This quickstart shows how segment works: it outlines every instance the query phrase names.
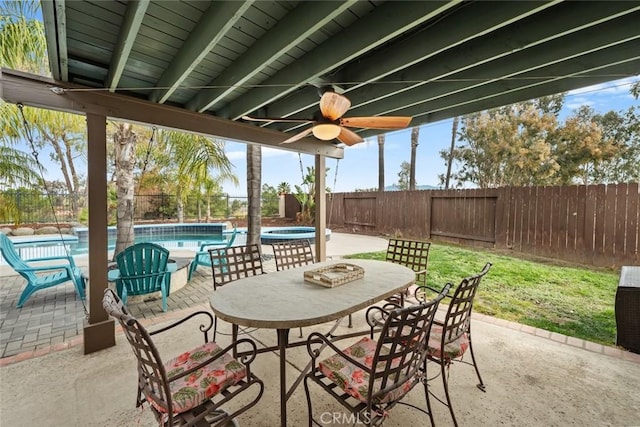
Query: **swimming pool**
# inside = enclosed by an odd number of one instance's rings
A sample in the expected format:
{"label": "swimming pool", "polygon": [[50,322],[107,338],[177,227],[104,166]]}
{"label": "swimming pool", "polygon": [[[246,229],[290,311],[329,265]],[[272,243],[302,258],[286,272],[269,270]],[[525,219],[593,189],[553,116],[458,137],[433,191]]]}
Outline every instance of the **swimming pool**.
{"label": "swimming pool", "polygon": [[[315,228],[307,226],[291,226],[287,227],[262,227],[261,232],[261,244],[267,244],[278,243],[290,240],[296,240],[300,239],[307,240],[311,243],[315,243]],[[331,229],[326,229],[325,232],[326,240],[330,241]]]}
{"label": "swimming pool", "polygon": [[[185,249],[197,251],[202,243],[207,242],[218,244],[226,244],[232,232],[225,223],[195,223],[193,224],[147,224],[134,226],[136,242],[154,242],[168,249]],[[11,237],[17,250],[23,259],[64,255],[68,254],[74,256],[88,254],[88,227],[76,227],[73,235],[35,235],[29,236]],[[268,244],[280,242],[287,240],[304,239],[315,242],[315,227],[294,226],[292,227],[262,227],[261,244]],[[115,246],[117,227],[108,227],[108,249],[113,250]],[[246,228],[238,228],[238,233],[233,245],[243,245],[246,241]],[[330,240],[331,230],[326,228],[326,240]],[[0,259],[0,264],[5,264],[4,259]]]}

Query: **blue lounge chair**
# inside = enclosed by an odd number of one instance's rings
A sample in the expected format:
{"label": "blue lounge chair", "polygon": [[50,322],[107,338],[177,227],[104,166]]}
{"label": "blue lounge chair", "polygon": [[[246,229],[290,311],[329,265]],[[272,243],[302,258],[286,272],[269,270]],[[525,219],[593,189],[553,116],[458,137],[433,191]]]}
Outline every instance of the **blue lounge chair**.
{"label": "blue lounge chair", "polygon": [[167,264],[169,257],[169,252],[166,248],[150,242],[133,244],[115,256],[120,275],[116,282],[116,290],[123,303],[126,304],[127,297],[133,295],[142,295],[160,291],[162,295],[162,303],[163,311],[167,312],[167,299],[169,288],[170,274],[167,270]]}
{"label": "blue lounge chair", "polygon": [[199,250],[196,254],[194,258],[189,267],[188,280],[191,280],[192,275],[195,271],[199,265],[206,266],[211,269],[211,259],[209,254],[208,249],[221,248],[228,248],[232,246],[235,240],[237,233],[237,227],[234,227],[233,231],[230,238],[225,244],[215,243],[208,243],[206,242],[201,245]]}
{"label": "blue lounge chair", "polygon": [[[0,251],[7,262],[13,269],[27,280],[27,284],[18,301],[17,307],[21,308],[27,300],[34,292],[67,282],[72,281],[75,287],[76,292],[81,299],[85,300],[85,280],[81,273],[80,269],[76,267],[74,260],[71,256],[61,256],[37,258],[23,260],[17,252],[13,243],[6,235],[0,233]],[[48,261],[64,260],[67,264],[43,265],[30,265],[30,263]],[[48,273],[46,274],[35,274],[37,273]]]}

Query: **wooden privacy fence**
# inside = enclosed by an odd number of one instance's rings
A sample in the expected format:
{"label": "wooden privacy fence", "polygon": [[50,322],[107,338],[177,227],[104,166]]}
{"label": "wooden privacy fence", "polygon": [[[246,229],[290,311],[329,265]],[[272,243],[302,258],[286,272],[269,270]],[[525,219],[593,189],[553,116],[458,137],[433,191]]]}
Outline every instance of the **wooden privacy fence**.
{"label": "wooden privacy fence", "polygon": [[527,187],[505,187],[489,189],[437,190],[393,192],[339,193],[327,195],[327,227],[371,234],[400,235],[408,237],[454,242],[463,244],[493,247],[579,263],[603,266],[640,265],[640,197],[638,183],[611,185]]}

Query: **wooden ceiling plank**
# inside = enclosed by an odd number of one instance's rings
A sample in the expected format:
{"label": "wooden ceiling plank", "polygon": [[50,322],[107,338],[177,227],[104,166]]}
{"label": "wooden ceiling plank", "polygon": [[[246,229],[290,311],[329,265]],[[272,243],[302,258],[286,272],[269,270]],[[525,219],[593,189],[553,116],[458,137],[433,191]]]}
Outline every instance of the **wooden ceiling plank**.
{"label": "wooden ceiling plank", "polygon": [[[515,53],[461,72],[440,77],[443,81],[429,78],[435,69],[440,70],[447,68],[446,61],[441,62],[435,61],[426,67],[420,67],[410,73],[405,73],[405,78],[410,81],[424,77],[431,82],[427,84],[418,83],[410,86],[405,85],[394,93],[380,94],[375,86],[361,89],[350,94],[350,99],[356,106],[349,109],[349,115],[362,116],[381,114],[395,114],[408,106],[420,104],[434,99],[450,97],[458,92],[472,90],[495,81],[521,77],[525,73],[546,68],[551,65],[564,63],[569,67],[572,59],[580,60],[584,57],[598,58],[606,62],[611,50],[623,49],[629,42],[640,39],[640,35],[634,28],[640,17],[630,14],[618,20],[603,24],[542,44]],[[383,110],[380,106],[382,99],[388,99]],[[535,62],[530,61],[532,57],[536,58]],[[621,59],[617,55],[615,61]]]}
{"label": "wooden ceiling plank", "polygon": [[377,47],[452,7],[458,4],[458,0],[449,2],[387,2],[376,8],[370,13],[324,43],[297,60],[295,67],[287,67],[263,83],[270,86],[253,89],[216,112],[219,116],[237,119],[258,109],[303,85],[309,80],[320,76]]}
{"label": "wooden ceiling plank", "polygon": [[52,75],[56,80],[61,80],[60,63],[58,48],[52,48],[58,45],[57,38],[58,34],[56,24],[54,2],[50,0],[48,1],[42,1],[41,3],[43,18],[43,22],[45,30],[45,35],[47,46],[47,50],[50,67]]}
{"label": "wooden ceiling plank", "polygon": [[[634,75],[637,71],[640,63],[640,56],[630,57],[633,52],[640,52],[637,42],[622,49],[612,50],[607,64],[601,66],[598,59],[592,58],[585,58],[581,63],[573,62],[572,68],[562,68],[567,72],[561,76],[558,72],[561,66],[557,64],[550,66],[548,72],[543,74],[558,75],[554,78],[546,78],[542,77],[519,80],[496,81],[481,90],[461,93],[448,99],[438,99],[431,102],[398,110],[398,114],[413,116],[411,126],[428,123],[487,109],[563,92],[612,80],[609,70],[626,73],[615,78],[621,78]],[[368,131],[363,131],[358,134],[364,137],[380,133],[375,133]]]}
{"label": "wooden ceiling plank", "polygon": [[164,103],[179,86],[193,69],[204,59],[209,52],[241,17],[244,12],[252,5],[253,0],[249,1],[217,2],[211,4],[185,42],[172,62],[171,66],[163,73],[157,84],[158,88],[149,95],[149,99],[154,102]]}
{"label": "wooden ceiling plank", "polygon": [[[484,33],[483,37],[471,40],[465,29],[467,25],[475,28],[470,22],[475,22],[472,17],[482,12],[469,5],[443,22],[446,26],[453,25],[454,30],[449,29],[450,34],[466,36],[468,42],[460,46],[455,39],[451,40],[437,24],[398,46],[398,54],[386,49],[347,68],[338,79],[344,81],[373,81],[385,77],[390,82],[419,80],[425,81],[443,78],[514,53],[603,22],[603,8],[608,20],[631,13],[634,9],[623,3],[615,3],[588,2],[581,6],[580,13],[575,13],[575,7],[569,3],[543,11],[545,26],[534,19],[526,19],[515,26],[502,26],[490,20],[479,20],[495,27],[489,35],[479,27],[475,27],[477,31]],[[352,102],[352,110],[360,106],[390,95],[388,85],[380,84],[361,89],[361,85],[348,86],[345,91]],[[285,117],[299,112],[306,108],[313,109],[317,99],[309,98],[299,100],[293,109],[287,104],[275,102],[270,105],[270,115]],[[531,15],[519,8],[530,2],[517,2],[518,7],[514,9],[516,2],[502,2],[511,12],[521,12],[523,18]],[[413,86],[410,82],[404,85],[395,85],[399,92]],[[509,14],[500,14],[505,20]],[[387,73],[394,69],[398,70],[392,74]],[[477,5],[487,8],[482,2]],[[430,51],[439,55],[431,55]],[[404,61],[406,67],[401,66]]]}
{"label": "wooden ceiling plank", "polygon": [[303,2],[281,20],[263,37],[259,39],[238,59],[232,64],[220,75],[211,81],[208,85],[217,87],[201,90],[194,99],[187,104],[187,108],[201,112],[207,110],[233,91],[235,87],[245,83],[259,72],[319,29],[354,4],[356,0],[350,0],[338,4],[331,2]]}

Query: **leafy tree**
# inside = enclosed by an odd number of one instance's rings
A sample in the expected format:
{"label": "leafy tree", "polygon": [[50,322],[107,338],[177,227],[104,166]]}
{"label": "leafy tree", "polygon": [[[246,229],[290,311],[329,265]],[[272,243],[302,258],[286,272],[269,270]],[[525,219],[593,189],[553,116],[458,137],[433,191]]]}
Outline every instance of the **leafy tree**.
{"label": "leafy tree", "polygon": [[[483,188],[507,185],[538,185],[550,183],[559,166],[551,156],[551,148],[547,142],[548,136],[557,130],[557,114],[561,103],[556,96],[543,99],[530,101],[472,114],[463,118],[460,139],[468,144],[457,146],[452,153],[453,160],[461,163],[460,169],[450,176],[460,184],[471,183]],[[441,152],[441,156],[446,160],[449,153]]]}
{"label": "leafy tree", "polygon": [[[593,118],[601,125],[603,138],[612,142],[616,149],[616,155],[595,164],[590,177],[593,183],[609,183],[640,182],[640,132],[640,108],[632,107],[625,111],[616,112],[611,111],[603,115],[598,115]],[[636,87],[640,88],[640,81]],[[637,91],[634,96],[638,97]]]}
{"label": "leafy tree", "polygon": [[267,184],[263,184],[261,193],[262,203],[261,211],[262,215],[267,216],[276,216],[279,212],[279,200],[278,191],[273,187]]}
{"label": "leafy tree", "polygon": [[599,164],[610,159],[617,154],[618,149],[611,138],[603,138],[602,128],[593,109],[587,106],[582,106],[570,117],[565,121],[564,125],[558,128],[555,134],[551,135],[548,141],[553,151],[551,155],[559,166],[555,175],[555,184],[571,184],[577,182],[584,184],[590,184],[590,177]]}
{"label": "leafy tree", "polygon": [[403,161],[400,166],[400,170],[398,174],[398,181],[397,186],[400,191],[405,191],[409,190],[410,171],[411,167],[410,162]]}
{"label": "leafy tree", "polygon": [[[471,183],[483,188],[504,185],[558,185],[580,183],[586,184],[637,180],[640,160],[640,144],[637,107],[632,107],[626,112],[610,112],[603,115],[596,114],[593,109],[585,106],[578,109],[561,124],[558,120],[558,113],[562,107],[563,95],[555,95],[469,115],[463,118],[460,141],[467,143],[457,146],[451,153],[441,152],[441,158],[460,162],[460,169],[451,177],[457,180],[458,184]],[[441,176],[441,183],[446,178]]]}

